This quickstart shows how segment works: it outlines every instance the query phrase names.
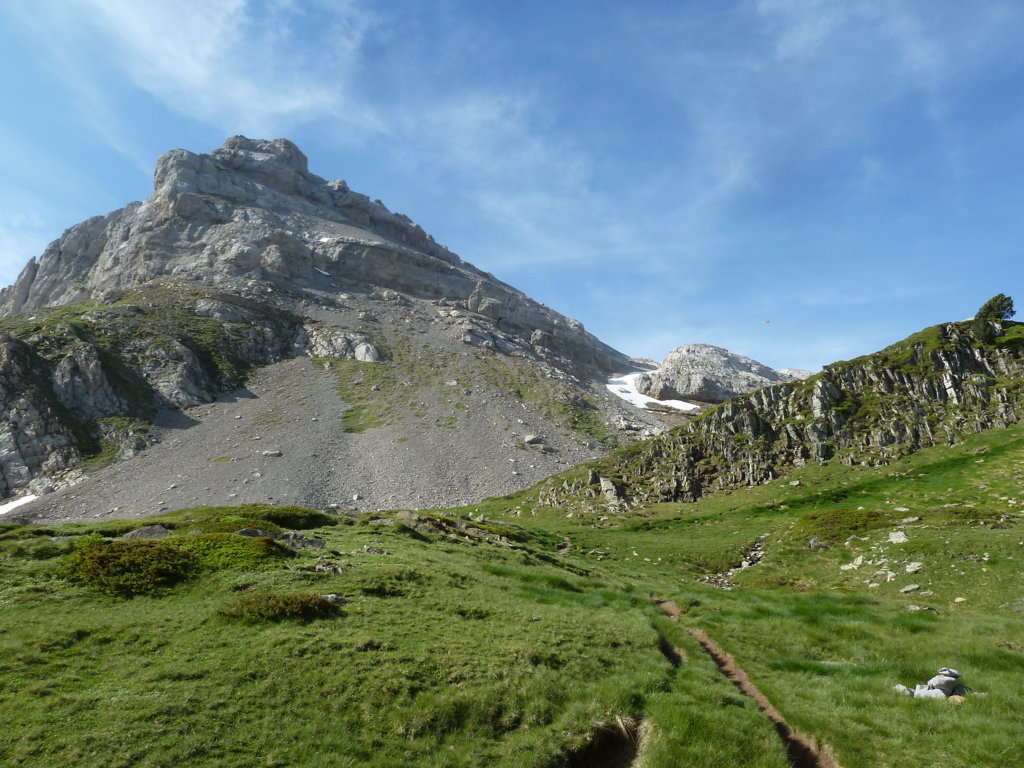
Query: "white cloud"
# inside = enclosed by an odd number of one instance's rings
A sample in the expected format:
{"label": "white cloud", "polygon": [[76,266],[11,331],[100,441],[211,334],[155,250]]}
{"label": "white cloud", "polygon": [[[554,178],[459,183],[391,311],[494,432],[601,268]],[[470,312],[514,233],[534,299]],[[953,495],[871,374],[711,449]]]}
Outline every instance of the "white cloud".
{"label": "white cloud", "polygon": [[[305,121],[328,116],[352,130],[374,129],[374,117],[347,96],[352,72],[356,68],[360,43],[374,20],[354,2],[313,2],[300,5],[282,0],[269,0],[259,4],[246,0],[142,2],[131,0],[49,0],[33,11],[19,14],[20,22],[58,59],[60,73],[77,93],[82,111],[92,114],[93,125],[116,123],[115,111],[104,98],[111,84],[105,79],[113,74],[164,103],[169,110],[210,124],[256,135],[275,135]],[[309,24],[311,39],[296,39],[300,24]],[[124,148],[115,137],[111,144]]]}

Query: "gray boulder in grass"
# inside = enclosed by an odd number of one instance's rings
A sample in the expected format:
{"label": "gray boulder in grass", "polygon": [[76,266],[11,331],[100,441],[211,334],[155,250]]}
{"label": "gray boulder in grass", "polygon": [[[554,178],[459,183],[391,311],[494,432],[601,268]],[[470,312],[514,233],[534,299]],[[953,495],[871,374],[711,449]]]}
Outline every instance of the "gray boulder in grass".
{"label": "gray boulder in grass", "polygon": [[959,682],[960,674],[957,670],[946,667],[938,669],[938,674],[934,676],[925,683],[916,685],[914,689],[898,684],[892,689],[902,694],[916,698],[945,699],[953,695],[960,696],[973,691]]}

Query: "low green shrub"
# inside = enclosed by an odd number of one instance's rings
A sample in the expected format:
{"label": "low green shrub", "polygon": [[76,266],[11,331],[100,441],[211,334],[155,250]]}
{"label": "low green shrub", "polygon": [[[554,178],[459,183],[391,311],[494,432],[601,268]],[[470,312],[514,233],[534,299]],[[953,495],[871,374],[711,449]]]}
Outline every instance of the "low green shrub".
{"label": "low green shrub", "polygon": [[278,564],[281,559],[293,557],[294,552],[269,538],[261,538],[237,535],[232,533],[205,533],[178,537],[173,540],[175,546],[195,556],[198,567],[208,570],[241,569],[246,570],[265,568]]}
{"label": "low green shrub", "polygon": [[178,525],[177,530],[182,533],[199,531],[205,534],[220,533],[232,533],[245,528],[255,528],[275,534],[281,533],[282,529],[277,525],[262,519],[231,514],[219,518],[215,517],[199,521],[191,521],[185,526]]}
{"label": "low green shrub", "polygon": [[271,593],[258,592],[241,596],[220,610],[219,614],[232,618],[260,621],[281,621],[285,620],[302,621],[335,617],[340,611],[340,606],[325,599],[315,592]]}
{"label": "low green shrub", "polygon": [[368,574],[362,578],[359,588],[364,594],[379,597],[404,597],[416,591],[427,579],[424,573],[414,568],[399,567],[397,568],[384,568],[378,571]]}
{"label": "low green shrub", "polygon": [[0,553],[13,557],[41,560],[49,559],[67,553],[67,547],[52,541],[49,537],[39,538],[16,540],[8,540],[0,542]]}
{"label": "low green shrub", "polygon": [[157,594],[193,575],[197,571],[198,561],[196,555],[173,544],[162,541],[102,541],[90,543],[69,555],[63,573],[70,581],[88,586],[111,595],[125,597]]}

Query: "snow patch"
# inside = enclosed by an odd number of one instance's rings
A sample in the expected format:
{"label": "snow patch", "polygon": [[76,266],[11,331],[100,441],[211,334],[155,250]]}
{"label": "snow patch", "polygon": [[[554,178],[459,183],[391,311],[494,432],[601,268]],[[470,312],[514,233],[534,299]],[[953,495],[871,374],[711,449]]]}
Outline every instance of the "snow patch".
{"label": "snow patch", "polygon": [[330,276],[330,273],[328,272],[315,267],[313,267],[314,270],[321,274],[326,276]]}
{"label": "snow patch", "polygon": [[6,514],[21,506],[26,504],[38,498],[38,496],[31,494],[27,495],[0,505],[0,515]]}
{"label": "snow patch", "polygon": [[700,405],[680,400],[660,400],[639,393],[636,388],[636,380],[643,372],[634,372],[611,378],[606,384],[608,390],[613,394],[639,408],[644,408],[649,404],[672,408],[683,411],[689,411],[699,409]]}

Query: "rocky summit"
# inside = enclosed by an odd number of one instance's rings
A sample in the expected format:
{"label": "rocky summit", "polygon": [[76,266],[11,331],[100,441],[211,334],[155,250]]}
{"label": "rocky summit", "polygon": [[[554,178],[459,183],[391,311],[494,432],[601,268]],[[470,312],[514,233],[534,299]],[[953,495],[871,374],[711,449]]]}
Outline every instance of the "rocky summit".
{"label": "rocky summit", "polygon": [[710,403],[716,403],[772,385],[807,378],[812,372],[795,369],[774,370],[752,359],[709,344],[683,344],[671,350],[657,370],[643,374],[636,379],[636,388],[641,393],[660,400],[684,399]]}
{"label": "rocky summit", "polygon": [[[148,199],[73,226],[25,268],[14,285],[0,292],[0,313],[7,315],[89,301],[107,303],[122,297],[124,292],[162,278],[196,282],[263,301],[269,293],[319,299],[340,289],[389,289],[417,299],[457,304],[502,332],[563,358],[561,362],[597,373],[621,368],[628,358],[589,335],[578,321],[565,318],[458,258],[404,215],[390,212],[382,202],[352,191],[343,180],[327,181],[309,172],[306,156],[288,140],[264,141],[235,136],[207,156],[176,149],[158,159],[153,193]],[[465,330],[479,344],[499,344],[504,340],[471,323]]]}

